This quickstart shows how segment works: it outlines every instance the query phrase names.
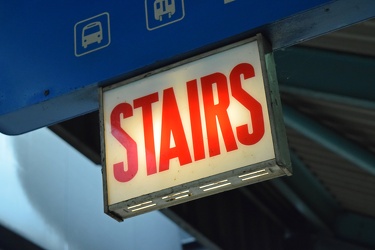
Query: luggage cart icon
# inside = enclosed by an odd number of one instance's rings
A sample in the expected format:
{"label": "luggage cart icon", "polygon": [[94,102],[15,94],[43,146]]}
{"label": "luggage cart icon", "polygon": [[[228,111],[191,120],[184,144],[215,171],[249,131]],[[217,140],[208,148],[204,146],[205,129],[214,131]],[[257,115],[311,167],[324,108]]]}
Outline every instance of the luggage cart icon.
{"label": "luggage cart icon", "polygon": [[154,16],[155,20],[157,20],[162,21],[163,17],[163,15],[168,14],[168,18],[171,18],[172,16],[175,12],[176,11],[175,2],[174,0],[155,0],[154,5]]}
{"label": "luggage cart icon", "polygon": [[184,4],[184,0],[145,0],[145,8],[146,26],[149,31],[163,27],[179,21],[183,19],[185,15]]}

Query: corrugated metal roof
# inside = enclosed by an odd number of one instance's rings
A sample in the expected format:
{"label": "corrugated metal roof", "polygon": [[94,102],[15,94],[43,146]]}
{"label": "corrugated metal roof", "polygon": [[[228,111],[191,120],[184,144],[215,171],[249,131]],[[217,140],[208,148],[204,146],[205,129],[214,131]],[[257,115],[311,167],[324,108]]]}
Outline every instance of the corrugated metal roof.
{"label": "corrugated metal roof", "polygon": [[[291,148],[300,158],[312,173],[339,204],[342,210],[369,216],[375,218],[375,176],[360,168],[354,164],[326,148],[322,145],[308,138],[291,128],[287,128],[288,139]],[[339,135],[350,141],[364,150],[375,154],[375,103],[347,98],[341,98],[320,93],[315,94],[310,92],[284,90],[282,96],[283,101],[297,110]],[[320,37],[306,42],[300,45],[338,52],[342,52],[369,57],[375,57],[375,18]],[[353,81],[353,89],[357,86]]]}
{"label": "corrugated metal roof", "polygon": [[[309,139],[297,132],[289,128],[287,131],[289,143],[292,150],[296,153],[309,169],[338,202],[344,210],[370,216],[375,218],[375,176],[363,170],[317,143]],[[330,101],[312,97],[283,93],[283,101],[294,107],[311,118],[345,137],[360,146],[374,152],[375,138],[375,109],[370,109],[347,104]]]}
{"label": "corrugated metal roof", "polygon": [[326,49],[348,53],[352,53],[360,55],[371,56],[375,56],[375,45],[374,47],[375,39],[374,33],[375,27],[375,18],[367,21],[336,31],[303,43],[302,45],[309,46],[317,48]]}

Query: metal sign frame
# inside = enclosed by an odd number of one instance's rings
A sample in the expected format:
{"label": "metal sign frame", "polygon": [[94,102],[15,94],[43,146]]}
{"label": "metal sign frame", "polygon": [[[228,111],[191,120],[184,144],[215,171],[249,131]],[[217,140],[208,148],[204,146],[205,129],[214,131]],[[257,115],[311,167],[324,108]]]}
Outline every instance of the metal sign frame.
{"label": "metal sign frame", "polygon": [[[285,175],[291,175],[292,172],[283,118],[275,68],[270,46],[265,40],[259,33],[256,37],[250,38],[185,60],[138,76],[115,84],[110,86],[99,88],[100,110],[100,116],[102,156],[102,164],[104,199],[104,212],[119,221],[136,215],[182,203],[246,185],[274,178]],[[105,130],[104,122],[103,93],[107,91],[159,73],[167,71],[174,68],[236,47],[254,41],[258,43],[259,52],[268,110],[268,115],[270,120],[271,132],[275,153],[275,158],[215,175],[168,188],[110,205],[108,203],[107,177],[104,130]]]}

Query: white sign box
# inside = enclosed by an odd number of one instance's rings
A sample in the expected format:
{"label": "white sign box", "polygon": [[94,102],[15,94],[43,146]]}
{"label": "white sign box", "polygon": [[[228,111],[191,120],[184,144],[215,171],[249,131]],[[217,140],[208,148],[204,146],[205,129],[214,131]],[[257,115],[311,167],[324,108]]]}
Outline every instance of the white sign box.
{"label": "white sign box", "polygon": [[119,220],[149,211],[166,207],[241,186],[291,173],[290,164],[274,68],[271,54],[265,54],[262,36],[257,37],[213,51],[108,87],[101,89],[101,108],[103,169],[105,212]]}

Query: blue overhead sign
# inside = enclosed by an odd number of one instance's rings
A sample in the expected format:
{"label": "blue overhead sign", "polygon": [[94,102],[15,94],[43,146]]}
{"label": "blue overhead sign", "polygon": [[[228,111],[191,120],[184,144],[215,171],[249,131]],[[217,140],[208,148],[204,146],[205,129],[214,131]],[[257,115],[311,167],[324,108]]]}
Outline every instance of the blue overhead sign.
{"label": "blue overhead sign", "polygon": [[282,1],[272,0],[257,1],[239,0],[204,0],[200,1],[182,0],[82,1],[69,2],[60,0],[39,2],[27,1],[0,1],[0,132],[8,134],[16,134],[25,132],[93,111],[98,109],[97,86],[107,84],[164,64],[175,61],[213,47],[224,41],[235,41],[239,36],[252,35],[260,31],[265,33],[271,40],[276,33],[272,30],[273,24],[285,24],[297,15],[303,15],[332,2],[328,0],[286,0]]}

